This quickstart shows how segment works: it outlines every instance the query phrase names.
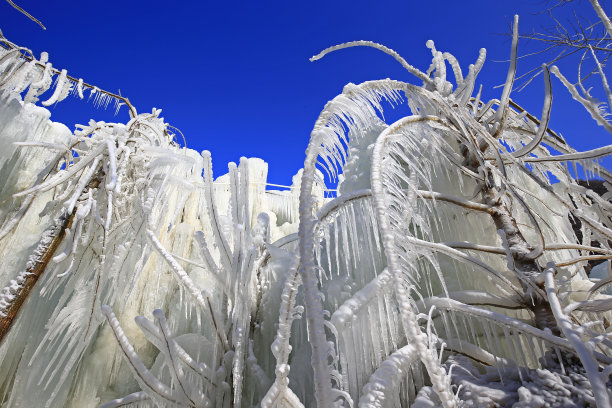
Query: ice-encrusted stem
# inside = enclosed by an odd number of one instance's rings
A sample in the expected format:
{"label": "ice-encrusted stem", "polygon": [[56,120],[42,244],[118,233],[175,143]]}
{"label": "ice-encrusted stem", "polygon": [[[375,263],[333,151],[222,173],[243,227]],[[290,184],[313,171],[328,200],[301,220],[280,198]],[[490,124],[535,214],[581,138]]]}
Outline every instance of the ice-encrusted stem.
{"label": "ice-encrusted stem", "polygon": [[432,84],[433,82],[426,74],[409,64],[395,51],[383,45],[370,41],[365,41],[353,41],[336,45],[325,49],[318,54],[310,58],[311,62],[317,61],[326,55],[337,50],[353,47],[364,46],[373,48],[383,52],[393,57],[397,61],[410,73],[420,79],[426,84]]}
{"label": "ice-encrusted stem", "polygon": [[205,197],[214,238],[218,249],[219,249],[221,264],[226,271],[231,270],[231,262],[232,254],[225,236],[221,230],[221,223],[219,217],[219,213],[214,198],[213,176],[211,155],[209,151],[203,151],[201,154],[204,160],[204,180],[206,191]]}
{"label": "ice-encrusted stem", "polygon": [[113,334],[116,339],[127,362],[129,367],[142,389],[147,391],[152,394],[156,395],[171,404],[183,405],[179,396],[169,387],[157,379],[146,367],[132,346],[111,309],[108,305],[102,305],[102,311],[108,321]]}
{"label": "ice-encrusted stem", "polygon": [[218,311],[211,302],[212,296],[205,290],[201,292],[189,276],[174,258],[164,247],[159,240],[156,235],[149,226],[146,231],[147,236],[153,245],[153,247],[168,264],[178,280],[188,291],[194,298],[203,310],[208,310],[211,316],[212,322],[215,328],[217,336],[225,350],[229,350],[227,336],[220,325],[223,321]]}
{"label": "ice-encrusted stem", "polygon": [[[470,306],[493,306],[505,309],[524,309],[526,306],[522,303],[518,302],[515,298],[509,297],[501,297],[485,292],[469,290],[465,290],[461,291],[448,292],[448,298]],[[427,312],[433,305],[431,302],[432,299],[439,299],[436,297],[429,297],[418,301],[417,304],[418,310],[422,313]]]}
{"label": "ice-encrusted stem", "polygon": [[609,18],[604,11],[600,4],[598,0],[589,0],[593,8],[602,22],[609,36],[612,38],[612,24]]}
{"label": "ice-encrusted stem", "polygon": [[80,171],[86,168],[91,162],[96,160],[103,152],[106,145],[101,143],[95,147],[85,156],[75,164],[68,169],[57,173],[55,175],[44,182],[30,188],[14,194],[14,197],[26,196],[30,194],[38,192],[39,193],[47,191],[53,188],[75,176]]}
{"label": "ice-encrusted stem", "polygon": [[332,407],[332,387],[331,378],[328,366],[329,346],[325,331],[322,301],[317,282],[314,245],[314,231],[317,220],[314,214],[314,206],[313,187],[316,174],[316,165],[318,152],[321,142],[316,133],[311,139],[306,152],[306,157],[300,189],[299,208],[299,252],[300,262],[298,271],[302,279],[304,291],[305,310],[312,353],[311,362],[314,374],[315,396],[318,407]]}
{"label": "ice-encrusted stem", "polygon": [[179,364],[180,359],[174,339],[171,334],[167,322],[163,313],[160,309],[156,309],[153,313],[155,320],[163,341],[159,342],[163,347],[159,349],[164,355],[167,361],[166,363],[169,369],[170,374],[172,378],[172,382],[180,391],[181,398],[189,401],[190,405],[196,406],[196,402],[191,398],[190,393],[189,385],[185,378],[182,368]]}
{"label": "ice-encrusted stem", "polygon": [[[184,364],[213,386],[217,385],[214,381],[214,373],[205,363],[195,361],[173,338],[172,341],[165,344],[172,347],[175,353]],[[164,344],[166,340],[160,328],[143,316],[135,316],[135,322],[140,328],[146,338],[150,342],[156,347],[161,350],[167,348]],[[169,334],[169,329],[165,331]]]}
{"label": "ice-encrusted stem", "polygon": [[544,273],[546,291],[549,303],[555,318],[563,333],[570,343],[580,360],[584,368],[589,379],[591,388],[598,408],[610,408],[610,397],[606,383],[599,371],[597,363],[591,351],[586,346],[578,333],[573,329],[569,317],[564,313],[556,293],[554,278],[555,267],[553,263],[549,263]]}
{"label": "ice-encrusted stem", "polygon": [[139,391],[128,395],[124,397],[115,399],[104,404],[99,408],[115,408],[124,407],[141,401],[145,401],[149,400],[149,396],[143,391]]}
{"label": "ice-encrusted stem", "polygon": [[367,384],[363,388],[358,407],[361,408],[369,408],[373,407],[380,408],[387,406],[385,402],[391,393],[398,388],[403,379],[403,373],[407,371],[410,366],[419,360],[419,356],[416,348],[413,344],[409,344],[394,352],[384,361],[380,365],[370,377]]}
{"label": "ice-encrusted stem", "polygon": [[545,88],[545,96],[542,117],[535,137],[525,146],[523,148],[512,153],[513,156],[518,158],[529,154],[540,144],[547,130],[550,117],[550,113],[552,104],[552,92],[550,78],[550,74],[547,66],[543,63],[542,70],[544,74]]}
{"label": "ice-encrusted stem", "polygon": [[343,303],[332,315],[330,320],[338,332],[344,330],[345,326],[351,323],[354,317],[358,315],[361,309],[367,305],[384,291],[391,282],[391,278],[389,271],[385,269],[361,289]]}
{"label": "ice-encrusted stem", "polygon": [[558,78],[570,93],[572,97],[584,107],[590,114],[593,119],[601,126],[605,128],[608,132],[612,133],[612,124],[610,124],[602,114],[595,103],[585,98],[580,94],[575,85],[574,85],[562,74],[557,66],[551,66],[550,72]]}
{"label": "ice-encrusted stem", "polygon": [[[479,55],[475,63],[470,65],[468,69],[468,75],[461,82],[457,82],[457,87],[453,94],[456,100],[459,99],[459,106],[465,106],[469,101],[474,89],[476,79],[486,59],[486,49],[482,47],[479,51]],[[476,99],[476,106],[479,104],[480,90]]]}
{"label": "ice-encrusted stem", "polygon": [[261,405],[262,408],[273,408],[281,398],[290,401],[292,408],[304,407],[297,397],[289,387],[289,377],[290,367],[288,362],[291,351],[291,345],[289,344],[291,336],[291,326],[296,317],[295,304],[300,278],[295,264],[289,271],[283,290],[281,297],[281,303],[277,333],[271,347],[272,352],[276,359],[275,374],[275,378],[274,382],[262,400]]}
{"label": "ice-encrusted stem", "polygon": [[405,286],[403,275],[395,247],[395,239],[394,234],[389,224],[385,191],[381,166],[383,158],[385,144],[394,133],[399,129],[410,124],[428,121],[440,121],[439,117],[427,116],[412,116],[401,119],[386,129],[378,136],[372,153],[371,170],[371,181],[373,200],[377,221],[380,229],[387,262],[387,267],[393,277],[395,290],[400,313],[406,332],[408,342],[414,345],[421,360],[427,369],[434,388],[440,399],[444,408],[456,407],[456,399],[450,388],[450,379],[441,365],[433,350],[429,348],[427,335],[422,332],[412,305],[410,301],[411,297]]}
{"label": "ice-encrusted stem", "polygon": [[[404,237],[405,241],[413,245],[427,248],[435,252],[442,253],[458,261],[470,264],[474,266],[476,270],[482,271],[496,277],[499,281],[505,285],[501,290],[506,291],[508,294],[512,292],[520,293],[520,290],[499,272],[479,259],[471,256],[455,249],[448,245],[441,243],[435,243],[408,236]],[[474,247],[471,249],[475,249],[478,247]]]}
{"label": "ice-encrusted stem", "polygon": [[603,67],[596,54],[592,47],[589,44],[589,48],[598,70],[603,88],[606,94],[608,105],[609,107],[612,106],[612,91],[609,84],[606,76],[603,70]]}
{"label": "ice-encrusted stem", "polygon": [[[571,346],[567,340],[552,334],[548,331],[541,330],[531,325],[515,319],[493,311],[460,302],[450,298],[434,297],[424,299],[419,305],[425,310],[429,310],[433,305],[439,310],[450,310],[474,317],[480,320],[486,320],[508,328],[542,340],[548,344],[558,347],[566,351],[571,351]],[[603,362],[610,360],[601,354],[596,357]]]}
{"label": "ice-encrusted stem", "polygon": [[[464,198],[438,192],[423,190],[414,190],[414,192],[418,198],[447,202],[453,204],[472,210],[491,213],[491,208],[484,204],[464,199]],[[351,201],[371,198],[372,193],[370,189],[363,189],[344,194],[328,202],[317,211],[317,218],[321,220],[328,216],[331,213]]]}
{"label": "ice-encrusted stem", "polygon": [[314,240],[317,221],[314,209],[315,196],[313,192],[314,183],[318,179],[317,164],[321,164],[321,168],[327,169],[330,176],[335,176],[347,153],[342,141],[347,142],[343,127],[339,121],[347,120],[357,127],[365,127],[375,119],[377,110],[382,111],[381,101],[387,100],[393,103],[400,100],[399,90],[407,88],[414,93],[425,92],[419,87],[397,81],[383,80],[364,83],[360,85],[349,84],[344,88],[343,93],[327,103],[316,122],[312,132],[306,155],[300,190],[299,209],[299,252],[301,261],[299,271],[302,277],[310,344],[312,349],[311,363],[314,371],[315,396],[318,406],[329,406],[338,397],[347,399],[346,393],[332,387],[332,371],[333,367],[329,365],[330,361],[335,361],[335,351],[333,343],[327,342],[321,295],[318,289],[317,266],[315,262]]}
{"label": "ice-encrusted stem", "polygon": [[505,83],[500,101],[500,105],[498,109],[495,113],[495,126],[493,134],[495,138],[500,135],[503,130],[508,114],[508,108],[510,97],[510,93],[513,87],[516,72],[517,62],[518,34],[518,26],[519,16],[515,14],[514,18],[513,31],[513,35],[511,51],[510,63]]}

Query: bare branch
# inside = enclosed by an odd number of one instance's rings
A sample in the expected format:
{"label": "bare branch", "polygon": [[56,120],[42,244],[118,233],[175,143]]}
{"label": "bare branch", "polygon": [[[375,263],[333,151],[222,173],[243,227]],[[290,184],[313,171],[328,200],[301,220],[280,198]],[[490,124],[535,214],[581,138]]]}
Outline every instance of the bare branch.
{"label": "bare branch", "polygon": [[46,28],[42,23],[42,22],[37,19],[30,14],[11,0],[7,0],[7,1],[10,5],[36,23],[44,30],[46,30]]}

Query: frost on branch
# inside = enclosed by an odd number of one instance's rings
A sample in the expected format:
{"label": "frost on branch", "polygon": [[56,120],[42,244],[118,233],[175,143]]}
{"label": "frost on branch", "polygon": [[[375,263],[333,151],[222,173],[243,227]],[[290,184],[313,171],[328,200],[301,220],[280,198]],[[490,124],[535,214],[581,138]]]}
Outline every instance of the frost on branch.
{"label": "frost on branch", "polygon": [[[610,146],[578,153],[548,127],[555,83],[544,66],[543,107],[539,118],[526,112],[510,98],[517,64],[517,17],[510,65],[501,98],[482,102],[476,83],[487,54],[482,49],[465,71],[453,55],[427,42],[433,63],[421,71],[383,45],[359,40],[328,48],[313,59],[348,47],[368,45],[394,57],[420,84],[388,79],[346,85],[342,93],[326,104],[312,130],[304,165],[288,188],[267,184],[267,164],[261,160],[241,158],[239,164],[229,163],[227,174],[214,178],[211,154],[179,147],[158,109],[138,115],[128,101],[54,69],[45,53],[37,60],[30,52],[4,40],[0,54],[0,137],[7,147],[0,152],[0,286],[0,320],[4,325],[0,348],[0,399],[2,406],[277,407],[514,406],[610,406],[608,377],[612,370],[609,283],[605,263],[588,276],[592,263],[612,259],[611,193],[595,193],[593,181],[576,181],[566,164],[578,165],[607,188],[612,177],[596,160],[612,152]],[[49,112],[32,102],[51,105],[72,94],[81,98],[86,90],[103,106],[113,98],[129,105],[131,118],[125,125],[92,121],[73,132],[49,121]],[[581,87],[573,87],[553,66],[550,71],[604,127],[607,118]],[[383,120],[383,110],[401,104],[410,114],[390,124]],[[339,181],[336,194],[325,189],[326,178]]]}

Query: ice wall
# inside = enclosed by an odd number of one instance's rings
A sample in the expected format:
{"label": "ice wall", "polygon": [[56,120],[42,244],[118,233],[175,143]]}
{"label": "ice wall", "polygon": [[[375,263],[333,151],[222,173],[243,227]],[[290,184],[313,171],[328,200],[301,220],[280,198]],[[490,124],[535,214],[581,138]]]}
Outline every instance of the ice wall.
{"label": "ice wall", "polygon": [[[0,400],[5,407],[43,406],[92,407],[137,390],[137,385],[124,360],[108,325],[104,325],[99,310],[101,304],[109,304],[116,313],[127,336],[147,364],[152,364],[158,351],[147,342],[134,322],[136,315],[151,316],[154,309],[163,309],[175,333],[200,333],[205,337],[210,335],[206,316],[202,316],[173,277],[167,265],[152,249],[144,232],[147,222],[142,207],[145,192],[129,193],[125,190],[115,212],[122,219],[111,222],[112,233],[106,235],[93,223],[90,244],[79,247],[71,262],[70,257],[57,263],[51,262],[20,311],[16,322],[0,346]],[[4,93],[0,101],[0,166],[0,224],[3,234],[0,244],[0,286],[9,287],[26,265],[28,257],[63,209],[55,200],[62,195],[61,186],[37,195],[24,205],[28,197],[13,198],[12,194],[31,188],[62,167],[63,156],[76,138],[65,126],[50,121],[50,112],[44,108],[24,103],[17,96]],[[200,265],[204,262],[195,248],[194,233],[201,230],[208,242],[214,242],[205,195],[203,172],[204,160],[198,152],[170,144],[166,147],[146,147],[130,160],[145,162],[148,170],[139,177],[146,177],[154,195],[150,212],[156,235],[165,248],[179,259],[191,261],[181,263],[194,282],[213,293],[219,290],[218,284]],[[258,213],[267,213],[270,219],[283,218],[281,227],[271,222],[271,240],[285,236],[284,231],[295,231],[297,194],[300,188],[290,188],[281,195],[266,192],[267,165],[262,159],[248,159],[250,227],[256,225]],[[214,187],[217,206],[231,240],[231,208],[228,175],[215,178]],[[122,183],[126,189],[140,182],[128,173]],[[105,262],[101,263],[102,240],[107,239]],[[28,142],[29,146],[19,146],[13,142]],[[88,232],[84,229],[77,238],[82,239]],[[61,245],[56,255],[64,250],[65,245]],[[120,133],[126,128],[117,125]]]}

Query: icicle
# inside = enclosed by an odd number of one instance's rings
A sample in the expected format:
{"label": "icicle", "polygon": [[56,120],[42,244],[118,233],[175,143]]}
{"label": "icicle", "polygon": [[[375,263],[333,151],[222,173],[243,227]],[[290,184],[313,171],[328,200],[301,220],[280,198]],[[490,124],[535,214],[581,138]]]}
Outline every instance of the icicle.
{"label": "icicle", "polygon": [[33,82],[30,86],[29,90],[24,98],[24,103],[34,103],[38,100],[38,96],[45,92],[52,84],[52,67],[51,63],[46,63],[44,69],[40,78],[37,82]]}
{"label": "icicle", "polygon": [[81,78],[79,78],[76,88],[76,92],[77,92],[79,98],[82,99],[84,98],[83,91],[83,79]]}
{"label": "icicle", "polygon": [[55,90],[51,97],[47,100],[42,102],[43,106],[49,106],[66,98],[71,89],[71,85],[69,80],[67,80],[67,72],[64,68],[60,74],[57,80]]}

